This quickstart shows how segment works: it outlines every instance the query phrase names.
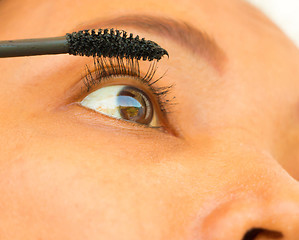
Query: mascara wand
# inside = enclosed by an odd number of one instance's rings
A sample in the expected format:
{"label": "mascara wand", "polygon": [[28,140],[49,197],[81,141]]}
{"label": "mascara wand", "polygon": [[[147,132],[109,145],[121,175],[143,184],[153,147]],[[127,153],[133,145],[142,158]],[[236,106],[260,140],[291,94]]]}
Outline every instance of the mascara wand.
{"label": "mascara wand", "polygon": [[65,36],[48,38],[27,39],[19,40],[0,41],[0,58],[15,57],[39,55],[60,54],[67,54],[85,56],[104,57],[134,58],[138,60],[146,60],[150,61],[155,60],[160,60],[165,55],[169,56],[167,51],[154,42],[149,40],[145,40],[144,38],[140,39],[138,35],[134,38],[132,33],[128,36],[127,32],[120,30],[115,30],[111,29],[85,30],[66,34]]}

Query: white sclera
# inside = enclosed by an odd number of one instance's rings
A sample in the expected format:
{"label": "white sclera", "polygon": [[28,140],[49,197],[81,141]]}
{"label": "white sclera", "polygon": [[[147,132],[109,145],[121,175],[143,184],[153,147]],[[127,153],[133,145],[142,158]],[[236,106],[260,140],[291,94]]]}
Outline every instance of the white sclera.
{"label": "white sclera", "polygon": [[123,85],[113,85],[115,86],[110,86],[104,87],[95,91],[91,93],[87,96],[81,101],[81,105],[94,110],[103,114],[117,118],[121,118],[121,116],[119,112],[119,106],[117,100],[117,96],[120,91],[126,87]]}

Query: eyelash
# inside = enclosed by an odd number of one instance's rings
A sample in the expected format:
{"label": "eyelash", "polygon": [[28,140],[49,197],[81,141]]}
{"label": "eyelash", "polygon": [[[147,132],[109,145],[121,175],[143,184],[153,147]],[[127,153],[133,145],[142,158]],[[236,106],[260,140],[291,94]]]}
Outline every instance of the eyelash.
{"label": "eyelash", "polygon": [[103,82],[103,80],[107,80],[114,77],[127,76],[135,78],[147,87],[155,97],[160,109],[163,114],[168,114],[172,99],[171,100],[167,99],[168,94],[173,86],[174,85],[159,87],[155,85],[165,76],[166,72],[160,77],[156,79],[154,77],[158,68],[157,63],[155,60],[151,62],[147,71],[143,77],[140,71],[139,60],[130,58],[132,59],[119,58],[117,57],[113,58],[95,57],[93,65],[94,65],[94,69],[92,72],[87,64],[86,67],[86,75],[83,80],[83,82],[86,88],[86,92],[88,92],[95,86],[97,86]]}

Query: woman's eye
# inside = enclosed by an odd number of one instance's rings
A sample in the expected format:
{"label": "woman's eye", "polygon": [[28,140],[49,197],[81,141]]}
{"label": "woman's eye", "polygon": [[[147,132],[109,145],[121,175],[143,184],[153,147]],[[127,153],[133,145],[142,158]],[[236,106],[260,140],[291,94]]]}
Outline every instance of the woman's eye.
{"label": "woman's eye", "polygon": [[80,103],[82,106],[112,117],[145,125],[152,127],[161,127],[157,117],[157,114],[150,99],[145,92],[139,89],[132,86],[124,85],[113,85],[109,86],[103,87],[91,93],[84,98]]}

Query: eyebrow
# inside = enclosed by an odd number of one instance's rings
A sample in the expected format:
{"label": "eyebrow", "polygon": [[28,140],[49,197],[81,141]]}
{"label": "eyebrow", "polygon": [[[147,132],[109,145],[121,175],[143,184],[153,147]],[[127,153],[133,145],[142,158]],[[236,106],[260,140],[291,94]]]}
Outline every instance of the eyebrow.
{"label": "eyebrow", "polygon": [[80,24],[78,28],[92,29],[107,26],[123,26],[134,27],[138,29],[145,30],[168,38],[187,49],[190,53],[195,55],[198,57],[203,58],[209,63],[217,70],[220,72],[222,72],[224,65],[226,61],[226,56],[222,49],[218,45],[213,38],[212,38],[206,33],[194,27],[187,23],[178,21],[173,19],[162,17],[158,17],[147,15],[127,15],[125,16],[118,17],[111,19],[97,20],[93,21],[89,24]]}

